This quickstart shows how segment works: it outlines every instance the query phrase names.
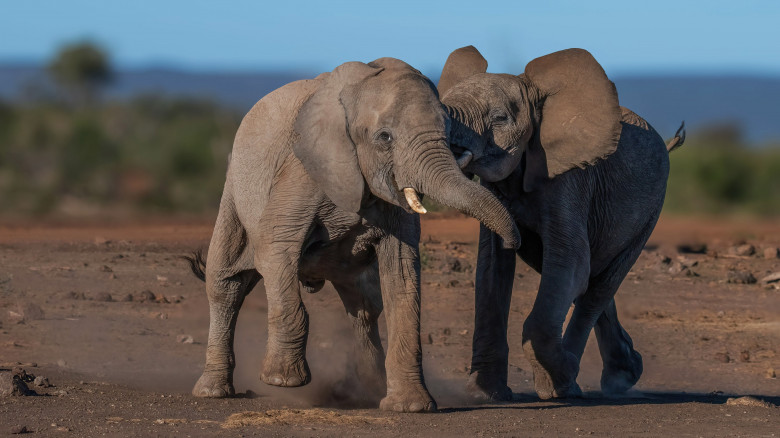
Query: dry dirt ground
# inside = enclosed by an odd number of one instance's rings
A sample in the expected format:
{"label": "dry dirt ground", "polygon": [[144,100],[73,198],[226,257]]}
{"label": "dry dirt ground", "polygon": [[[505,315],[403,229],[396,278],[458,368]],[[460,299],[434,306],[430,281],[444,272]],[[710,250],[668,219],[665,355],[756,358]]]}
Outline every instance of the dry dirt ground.
{"label": "dry dirt ground", "polygon": [[[540,402],[533,393],[530,368],[519,347],[523,319],[530,309],[540,276],[518,263],[509,327],[511,345],[509,383],[516,395],[514,403],[478,405],[463,392],[468,373],[473,315],[472,295],[477,233],[475,220],[428,215],[423,222],[422,333],[426,379],[441,411],[436,414],[396,414],[353,405],[359,389],[350,377],[351,333],[342,307],[331,287],[303,298],[310,313],[309,359],[314,381],[306,387],[285,389],[266,386],[258,378],[265,347],[266,303],[262,282],[246,300],[237,327],[236,399],[200,400],[188,394],[203,368],[209,314],[203,284],[194,278],[179,256],[207,244],[211,232],[209,223],[161,223],[142,225],[50,225],[8,224],[0,226],[0,375],[8,387],[15,367],[48,380],[50,387],[26,383],[37,395],[0,397],[0,436],[25,429],[39,436],[359,436],[538,436],[561,435],[780,436],[780,306],[780,282],[760,281],[780,269],[780,259],[770,249],[780,247],[780,224],[664,218],[616,297],[621,319],[644,358],[645,373],[634,391],[622,398],[602,398],[598,386],[601,364],[593,338],[583,360],[579,383],[586,392],[585,399]],[[755,399],[727,400],[748,395]]]}

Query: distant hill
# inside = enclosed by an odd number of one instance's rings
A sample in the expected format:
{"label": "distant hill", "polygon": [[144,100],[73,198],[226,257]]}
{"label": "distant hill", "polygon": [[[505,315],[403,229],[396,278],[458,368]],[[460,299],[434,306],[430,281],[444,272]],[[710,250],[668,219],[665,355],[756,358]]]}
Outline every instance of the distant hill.
{"label": "distant hill", "polygon": [[[621,104],[643,116],[666,138],[672,136],[683,119],[690,133],[718,124],[726,124],[739,128],[746,140],[759,144],[771,141],[780,141],[780,77],[732,76],[626,76],[613,78],[619,93]],[[203,73],[160,68],[155,69],[119,71],[108,91],[110,98],[125,98],[140,93],[149,93],[210,98],[241,111],[246,111],[265,94],[288,82],[317,75],[303,72],[225,72]],[[0,99],[17,100],[51,89],[51,85],[42,67],[30,65],[0,65]]]}

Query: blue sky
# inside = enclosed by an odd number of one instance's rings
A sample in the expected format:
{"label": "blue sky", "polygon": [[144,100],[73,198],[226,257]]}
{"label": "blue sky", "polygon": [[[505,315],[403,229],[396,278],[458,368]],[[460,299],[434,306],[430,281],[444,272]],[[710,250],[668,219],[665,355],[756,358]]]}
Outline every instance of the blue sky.
{"label": "blue sky", "polygon": [[123,67],[165,66],[199,70],[256,70],[260,69],[326,71],[343,62],[352,60],[367,61],[384,56],[398,57],[427,73],[438,73],[450,50],[473,43],[489,60],[489,71],[519,73],[530,59],[561,49],[578,46],[590,50],[611,76],[622,74],[695,73],[780,75],[780,2],[747,0],[702,2],[678,0],[628,1],[465,1],[310,1],[174,1],[0,0],[0,61],[45,61],[65,42],[86,38],[96,40],[109,49],[116,64]]}

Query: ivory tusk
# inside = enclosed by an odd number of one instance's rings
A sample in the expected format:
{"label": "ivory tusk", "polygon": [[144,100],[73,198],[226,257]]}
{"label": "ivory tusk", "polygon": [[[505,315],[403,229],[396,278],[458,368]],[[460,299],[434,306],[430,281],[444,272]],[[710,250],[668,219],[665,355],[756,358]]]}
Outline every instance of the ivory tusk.
{"label": "ivory tusk", "polygon": [[411,209],[416,212],[420,214],[424,214],[428,212],[421,203],[417,193],[414,188],[407,187],[403,189],[404,194],[407,202]]}
{"label": "ivory tusk", "polygon": [[473,157],[472,151],[466,150],[461,155],[456,161],[460,169],[462,169],[466,167],[471,161]]}

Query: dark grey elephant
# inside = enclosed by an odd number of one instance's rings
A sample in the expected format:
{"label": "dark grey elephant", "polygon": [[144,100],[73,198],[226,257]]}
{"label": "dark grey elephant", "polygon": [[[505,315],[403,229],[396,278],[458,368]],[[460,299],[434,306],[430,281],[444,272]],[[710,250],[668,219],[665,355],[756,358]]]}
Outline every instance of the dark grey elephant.
{"label": "dark grey elephant", "polygon": [[[615,88],[595,59],[584,49],[568,49],[530,61],[523,75],[486,74],[487,61],[471,46],[454,51],[447,60],[439,85],[440,94],[453,119],[451,146],[466,173],[475,174],[508,207],[521,231],[523,244],[516,254],[542,275],[537,297],[523,327],[522,346],[533,367],[535,391],[542,398],[576,396],[582,393],[576,382],[581,356],[591,329],[595,328],[603,365],[601,384],[603,392],[622,393],[635,384],[642,372],[642,358],[633,348],[632,340],[619,323],[613,297],[644,246],[657,221],[664,199],[669,166],[667,148],[660,136],[642,118],[619,105]],[[507,384],[507,325],[515,266],[515,251],[503,248],[494,232],[481,227],[476,284],[476,315],[469,389],[478,397],[505,400],[512,397]],[[576,304],[570,321],[562,337],[564,320],[572,303]]]}
{"label": "dark grey elephant", "polygon": [[[268,340],[261,378],[267,384],[279,386],[301,386],[311,381],[305,354],[309,319],[300,292],[317,292],[327,279],[333,283],[353,324],[359,348],[358,371],[366,391],[379,390],[380,408],[401,411],[435,411],[436,405],[426,389],[421,369],[420,320],[419,216],[412,211],[425,212],[418,199],[418,191],[478,219],[500,235],[509,249],[519,245],[519,232],[502,204],[484,188],[464,177],[448,147],[449,118],[429,80],[402,61],[384,57],[368,64],[349,62],[312,80],[293,82],[265,96],[246,114],[237,133],[220,207],[205,265],[193,259],[193,270],[205,279],[210,309],[210,324],[205,370],[192,391],[198,397],[224,397],[234,394],[232,379],[234,364],[233,340],[236,321],[243,300],[260,278],[264,278],[268,301]],[[387,310],[388,352],[385,359],[376,321],[383,307]]]}

